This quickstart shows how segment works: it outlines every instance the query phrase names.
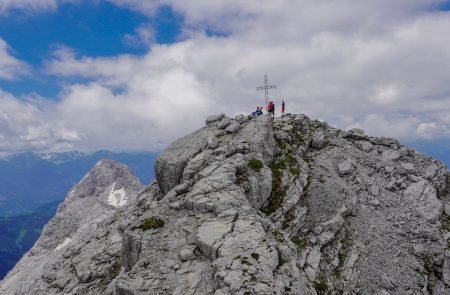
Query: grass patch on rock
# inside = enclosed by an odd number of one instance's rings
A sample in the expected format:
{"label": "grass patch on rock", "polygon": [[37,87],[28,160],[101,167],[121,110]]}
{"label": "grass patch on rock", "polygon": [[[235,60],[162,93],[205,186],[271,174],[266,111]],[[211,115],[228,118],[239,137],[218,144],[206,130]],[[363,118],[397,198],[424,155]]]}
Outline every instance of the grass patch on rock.
{"label": "grass patch on rock", "polygon": [[166,224],[165,223],[163,220],[156,217],[152,217],[142,220],[141,224],[136,228],[138,228],[144,231],[152,229],[157,229],[162,227]]}
{"label": "grass patch on rock", "polygon": [[279,231],[278,230],[274,230],[272,233],[278,243],[285,243],[284,235]]}
{"label": "grass patch on rock", "polygon": [[263,162],[260,160],[255,159],[251,159],[248,164],[249,167],[256,172],[258,172],[259,173],[264,166]]}
{"label": "grass patch on rock", "polygon": [[308,245],[308,241],[303,237],[298,235],[296,235],[292,237],[291,240],[297,247],[300,250],[304,250],[306,249]]}
{"label": "grass patch on rock", "polygon": [[323,295],[327,294],[328,288],[327,284],[326,283],[325,278],[321,277],[320,277],[312,283],[318,295]]}
{"label": "grass patch on rock", "polygon": [[294,208],[289,209],[284,215],[284,219],[283,221],[282,228],[285,229],[289,226],[290,222],[294,220],[296,217],[296,212]]}
{"label": "grass patch on rock", "polygon": [[295,165],[297,165],[297,159],[289,153],[288,152],[285,156],[285,162],[289,164],[290,166]]}
{"label": "grass patch on rock", "polygon": [[291,167],[290,170],[289,170],[292,175],[297,176],[299,175],[301,171],[300,168],[295,167]]}
{"label": "grass patch on rock", "polygon": [[279,148],[283,150],[286,149],[287,146],[285,142],[283,141],[285,140],[280,139],[276,139],[276,142]]}
{"label": "grass patch on rock", "polygon": [[282,184],[282,178],[283,172],[286,168],[285,160],[281,160],[277,162],[272,162],[269,166],[272,172],[272,189],[267,205],[260,210],[267,215],[274,213],[278,208],[280,208],[284,200],[286,193],[286,188]]}

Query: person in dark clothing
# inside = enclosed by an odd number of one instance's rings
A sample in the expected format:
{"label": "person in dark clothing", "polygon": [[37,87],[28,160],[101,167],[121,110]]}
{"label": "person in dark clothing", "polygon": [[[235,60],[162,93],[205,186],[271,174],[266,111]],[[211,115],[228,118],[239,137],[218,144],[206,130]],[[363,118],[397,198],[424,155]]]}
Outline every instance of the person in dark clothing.
{"label": "person in dark clothing", "polygon": [[283,117],[285,114],[285,103],[283,99],[282,101],[282,105],[281,105],[282,107],[281,112]]}
{"label": "person in dark clothing", "polygon": [[256,113],[256,116],[259,116],[263,114],[262,107],[259,108],[258,106]]}
{"label": "person in dark clothing", "polygon": [[275,107],[275,106],[273,102],[271,101],[268,106],[268,113],[273,115],[272,116],[274,119]]}

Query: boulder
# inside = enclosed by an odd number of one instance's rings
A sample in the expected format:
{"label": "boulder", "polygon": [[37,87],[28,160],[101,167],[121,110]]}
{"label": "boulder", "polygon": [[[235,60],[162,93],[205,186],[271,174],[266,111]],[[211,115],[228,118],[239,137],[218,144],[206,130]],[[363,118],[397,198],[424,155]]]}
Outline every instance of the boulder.
{"label": "boulder", "polygon": [[206,120],[206,125],[209,126],[213,125],[214,124],[219,121],[221,121],[224,117],[225,119],[225,114],[221,113],[222,114],[213,115],[209,116]]}
{"label": "boulder", "polygon": [[226,132],[231,134],[237,132],[240,128],[240,124],[236,122],[234,122],[230,124],[225,130]]}

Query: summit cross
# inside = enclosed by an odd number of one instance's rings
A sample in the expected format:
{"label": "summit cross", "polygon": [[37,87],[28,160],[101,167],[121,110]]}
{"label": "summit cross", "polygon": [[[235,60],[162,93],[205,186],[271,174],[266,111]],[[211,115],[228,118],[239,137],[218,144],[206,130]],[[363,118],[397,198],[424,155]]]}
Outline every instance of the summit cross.
{"label": "summit cross", "polygon": [[257,91],[265,89],[265,106],[267,112],[268,100],[268,90],[271,89],[276,88],[276,85],[268,85],[268,81],[267,74],[265,74],[264,77],[264,86],[259,86],[257,87]]}

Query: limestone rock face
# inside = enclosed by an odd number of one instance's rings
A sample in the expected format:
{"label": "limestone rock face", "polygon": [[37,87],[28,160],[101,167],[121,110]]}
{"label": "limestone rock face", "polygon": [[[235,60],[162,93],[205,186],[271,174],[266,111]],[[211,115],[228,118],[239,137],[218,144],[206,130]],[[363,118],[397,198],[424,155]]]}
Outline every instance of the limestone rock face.
{"label": "limestone rock face", "polygon": [[108,283],[111,275],[120,271],[120,253],[123,237],[117,229],[110,229],[106,225],[117,212],[137,201],[137,193],[144,188],[139,181],[125,165],[109,160],[100,160],[82,180],[70,190],[65,200],[59,207],[54,217],[45,227],[41,236],[30,251],[24,256],[0,284],[0,294],[64,294],[66,289],[68,294],[76,294],[91,285]]}
{"label": "limestone rock face", "polygon": [[99,163],[83,181],[72,189],[38,242],[0,284],[0,294],[184,294],[240,295],[252,294],[450,294],[450,251],[447,246],[450,235],[449,209],[450,205],[450,175],[443,164],[403,146],[394,139],[370,137],[359,129],[342,131],[302,115],[288,116],[275,120],[265,115],[253,118],[238,115],[233,119],[221,114],[207,118],[205,127],[174,142],[161,155],[155,163],[156,181],[145,189],[121,167]]}

